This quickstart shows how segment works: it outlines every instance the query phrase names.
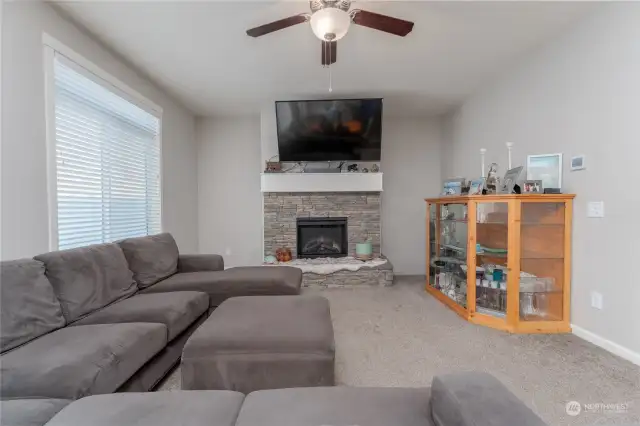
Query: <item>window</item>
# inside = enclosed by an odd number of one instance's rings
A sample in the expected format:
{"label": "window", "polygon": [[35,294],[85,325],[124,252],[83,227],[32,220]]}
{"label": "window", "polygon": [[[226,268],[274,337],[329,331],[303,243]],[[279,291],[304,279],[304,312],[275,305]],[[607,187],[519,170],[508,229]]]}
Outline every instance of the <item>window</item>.
{"label": "window", "polygon": [[49,175],[55,182],[55,188],[50,182],[52,217],[52,249],[66,249],[161,232],[161,196],[160,173],[159,114],[153,114],[127,99],[119,90],[61,54],[54,52],[52,60],[53,77],[48,80],[53,89],[49,94],[54,104],[49,110],[54,119],[50,132],[54,146],[50,146],[49,158],[54,165]]}

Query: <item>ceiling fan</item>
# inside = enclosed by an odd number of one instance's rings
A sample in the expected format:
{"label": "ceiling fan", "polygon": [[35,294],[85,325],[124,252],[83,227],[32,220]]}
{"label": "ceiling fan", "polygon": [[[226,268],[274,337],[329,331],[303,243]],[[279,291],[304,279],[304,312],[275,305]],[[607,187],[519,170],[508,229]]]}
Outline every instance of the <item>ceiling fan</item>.
{"label": "ceiling fan", "polygon": [[309,22],[314,33],[322,42],[321,63],[326,66],[335,63],[337,59],[337,41],[345,36],[352,22],[355,24],[404,37],[412,31],[414,23],[412,22],[379,14],[358,9],[349,10],[351,6],[351,0],[310,0],[311,13],[303,13],[247,30],[247,36],[257,37],[299,24]]}

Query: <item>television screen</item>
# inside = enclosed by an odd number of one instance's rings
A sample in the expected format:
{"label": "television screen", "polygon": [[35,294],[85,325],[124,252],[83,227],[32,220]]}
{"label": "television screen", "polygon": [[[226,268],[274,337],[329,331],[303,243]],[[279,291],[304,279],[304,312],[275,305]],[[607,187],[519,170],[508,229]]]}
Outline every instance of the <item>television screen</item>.
{"label": "television screen", "polygon": [[355,99],[351,100],[289,101],[276,101],[276,115],[279,151],[279,159],[284,162],[307,161],[380,161],[381,147],[382,99]]}

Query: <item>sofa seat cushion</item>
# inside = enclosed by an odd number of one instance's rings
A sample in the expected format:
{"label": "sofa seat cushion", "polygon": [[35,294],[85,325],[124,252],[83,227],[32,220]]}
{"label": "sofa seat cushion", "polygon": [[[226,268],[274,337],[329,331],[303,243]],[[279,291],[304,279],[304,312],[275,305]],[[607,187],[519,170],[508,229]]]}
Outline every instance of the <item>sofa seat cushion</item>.
{"label": "sofa seat cushion", "polygon": [[168,233],[159,234],[143,237],[126,239],[118,242],[125,255],[138,286],[141,289],[149,286],[176,273],[178,269],[178,258],[179,254],[177,245],[172,235]]}
{"label": "sofa seat cushion", "polygon": [[126,324],[108,324],[67,327],[55,331],[2,355],[0,360],[2,377],[0,394],[4,397],[36,396],[53,398],[76,399],[89,395],[113,392],[166,345],[167,327],[161,324],[143,323],[128,323]]}
{"label": "sofa seat cushion", "polygon": [[0,401],[0,426],[42,426],[46,423],[56,414],[71,402],[70,400],[58,399],[28,398],[14,398]]}
{"label": "sofa seat cushion", "polygon": [[171,392],[137,393],[125,393],[106,395],[92,396],[74,402],[65,408],[50,421],[46,426],[125,426],[129,425],[144,426],[234,426],[239,411],[245,396],[241,393],[226,391],[173,391]]}
{"label": "sofa seat cushion", "polygon": [[60,303],[55,296],[53,288],[45,275],[45,268],[43,263],[32,259],[17,260],[0,262],[0,287],[1,317],[0,346],[2,353],[65,325]]}
{"label": "sofa seat cushion", "polygon": [[144,290],[145,293],[153,292],[188,291],[200,291],[208,293],[210,297],[210,307],[219,306],[222,302],[230,297],[263,295],[299,295],[302,278],[302,273],[299,268],[258,266],[259,267],[236,267],[227,269],[223,271],[211,271],[179,273]]}
{"label": "sofa seat cushion", "polygon": [[123,252],[117,244],[100,244],[75,249],[52,252],[36,256],[35,259],[44,262],[46,269],[46,274],[49,279],[60,302],[65,319],[70,322],[120,299],[133,295],[137,289]]}
{"label": "sofa seat cushion", "polygon": [[428,388],[367,388],[345,387],[319,387],[315,388],[299,388],[257,391],[247,395],[235,426],[307,426],[330,425],[402,426],[432,426],[429,407],[430,392]]}
{"label": "sofa seat cushion", "polygon": [[95,324],[130,323],[161,323],[167,327],[168,335],[167,340],[171,341],[183,331],[200,316],[208,310],[210,300],[205,292],[180,292],[149,294],[139,294],[127,299],[117,302],[87,316],[71,324],[73,326]]}

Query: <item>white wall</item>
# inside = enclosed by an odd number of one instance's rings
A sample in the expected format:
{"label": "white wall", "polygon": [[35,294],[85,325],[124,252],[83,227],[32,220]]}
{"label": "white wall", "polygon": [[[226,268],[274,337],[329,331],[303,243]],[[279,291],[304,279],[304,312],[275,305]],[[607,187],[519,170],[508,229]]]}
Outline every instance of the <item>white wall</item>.
{"label": "white wall", "polygon": [[163,108],[162,140],[163,160],[163,221],[166,230],[173,233],[182,251],[188,252],[197,250],[197,191],[195,121],[191,113],[168,97],[90,37],[58,14],[47,4],[37,1],[18,1],[4,3],[2,30],[2,54],[5,59],[2,63],[2,150],[1,165],[2,241],[2,259],[29,257],[49,250],[45,134],[45,107],[42,33],[46,32]]}
{"label": "white wall", "polygon": [[425,275],[425,243],[426,205],[423,198],[437,195],[440,187],[441,130],[439,121],[435,119],[402,119],[393,117],[383,119],[382,155],[381,168],[384,174],[382,200],[382,252],[393,262],[395,274],[412,275]]}
{"label": "white wall", "polygon": [[262,194],[260,190],[260,117],[242,118],[198,118],[196,125],[196,130],[198,145],[199,229],[200,235],[199,244],[200,252],[223,254],[226,266],[257,265],[262,263],[263,237]]}
{"label": "white wall", "polygon": [[265,162],[272,158],[278,154],[278,149],[277,128],[275,106],[274,102],[264,103],[261,109],[260,122],[260,129],[261,165],[260,172],[264,171]]}
{"label": "white wall", "polygon": [[[601,6],[595,14],[531,57],[527,63],[507,75],[496,85],[466,102],[448,124],[451,128],[452,160],[444,175],[477,176],[479,167],[479,148],[488,148],[487,164],[496,160],[504,173],[506,162],[506,140],[514,143],[514,164],[526,164],[526,155],[561,152],[565,155],[563,185],[565,192],[576,193],[574,216],[573,239],[572,321],[576,333],[640,363],[640,287],[635,271],[640,241],[640,228],[637,224],[640,205],[640,195],[635,188],[640,152],[640,3],[620,2]],[[587,201],[604,201],[606,217],[601,219],[586,218]],[[569,158],[579,154],[586,154],[587,171],[569,172]],[[603,293],[604,308],[600,311],[591,307],[591,291]]]}
{"label": "white wall", "polygon": [[[0,168],[2,164],[2,101],[2,74],[3,76],[2,68],[3,58],[2,39],[3,41],[2,34],[4,31],[4,17],[3,13],[4,5],[4,1],[0,0]],[[1,242],[3,237],[2,226],[2,198],[0,195],[0,242]],[[0,243],[0,259],[3,259],[2,248],[2,244]],[[2,182],[2,174],[0,171],[0,192],[1,194]]]}

